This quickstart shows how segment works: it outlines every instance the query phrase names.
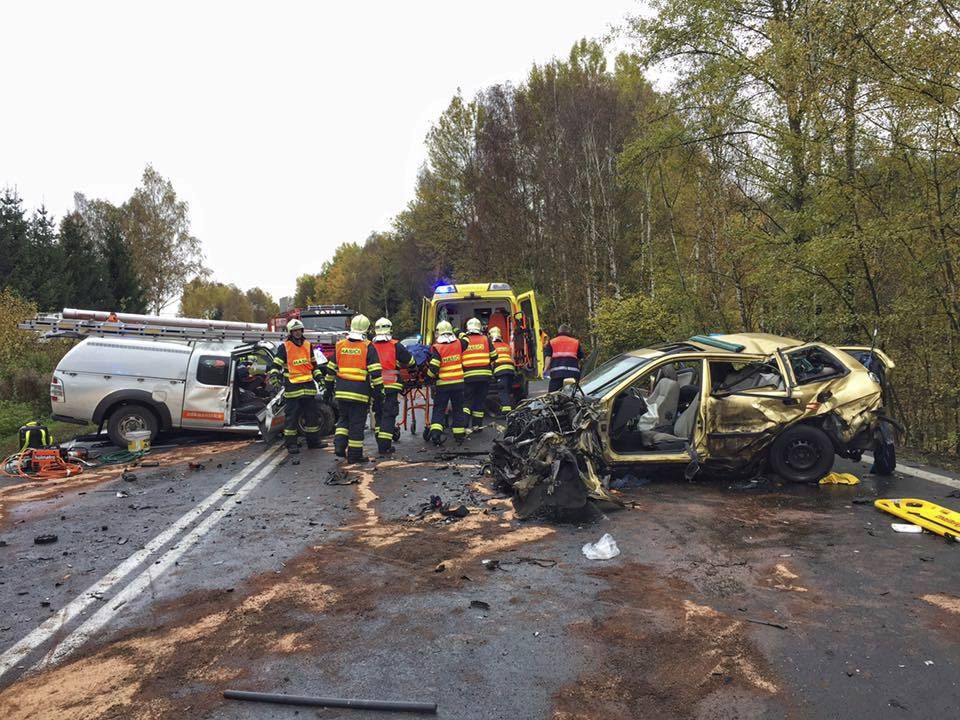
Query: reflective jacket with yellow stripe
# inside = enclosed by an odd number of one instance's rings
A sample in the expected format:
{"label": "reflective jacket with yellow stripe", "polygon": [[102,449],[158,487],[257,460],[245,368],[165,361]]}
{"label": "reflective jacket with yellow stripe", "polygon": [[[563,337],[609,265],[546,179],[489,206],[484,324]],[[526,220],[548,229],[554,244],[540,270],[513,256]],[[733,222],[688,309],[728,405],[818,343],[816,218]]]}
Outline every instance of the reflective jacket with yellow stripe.
{"label": "reflective jacket with yellow stripe", "polygon": [[488,337],[481,333],[469,333],[463,338],[467,345],[462,354],[462,361],[464,372],[464,378],[466,382],[490,379],[493,374],[493,366],[497,357],[497,352],[493,347]]}
{"label": "reflective jacket with yellow stripe", "polygon": [[[291,398],[317,394],[317,388],[314,381],[321,382],[323,379],[325,359],[321,351],[305,339],[299,346],[291,340],[287,340],[278,345],[269,374],[273,376],[283,375],[284,398]],[[324,358],[324,363],[317,364],[318,358]]]}
{"label": "reflective jacket with yellow stripe", "polygon": [[368,340],[358,340],[346,338],[337,342],[333,357],[327,364],[327,384],[334,387],[336,399],[368,403],[374,388],[378,393],[382,387],[381,367],[375,346]]}

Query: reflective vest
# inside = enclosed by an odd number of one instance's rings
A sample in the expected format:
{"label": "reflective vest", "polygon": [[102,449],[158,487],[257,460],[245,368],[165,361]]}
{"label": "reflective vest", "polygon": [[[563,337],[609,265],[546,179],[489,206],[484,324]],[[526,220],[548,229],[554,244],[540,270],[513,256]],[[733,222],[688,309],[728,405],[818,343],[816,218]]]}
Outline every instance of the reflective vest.
{"label": "reflective vest", "polygon": [[401,389],[399,381],[399,372],[397,368],[397,357],[396,346],[399,341],[395,339],[373,342],[377,351],[381,365],[382,377],[385,387],[392,389]]}
{"label": "reflective vest", "polygon": [[[551,349],[551,363],[550,367],[551,377],[572,376],[579,376],[580,372],[579,365],[579,355],[580,343],[576,338],[566,335],[559,335],[548,341]],[[561,373],[554,374],[554,371],[565,371]]]}
{"label": "reflective vest", "polygon": [[516,367],[512,355],[510,345],[502,340],[493,340],[493,346],[497,353],[497,358],[495,364],[494,375],[500,375],[506,373],[516,373]]}
{"label": "reflective vest", "polygon": [[464,379],[464,372],[461,354],[462,343],[458,340],[450,343],[437,343],[432,346],[440,356],[440,365],[437,378],[437,385],[441,386],[462,383]]}
{"label": "reflective vest", "polygon": [[470,333],[463,338],[468,344],[462,355],[462,362],[465,379],[491,377],[492,373],[491,364],[491,347],[487,336],[477,333]]}
{"label": "reflective vest", "polygon": [[286,351],[287,365],[287,377],[290,383],[297,384],[311,382],[313,378],[314,364],[310,342],[305,340],[300,346],[289,340],[283,342]]}
{"label": "reflective vest", "polygon": [[371,342],[367,340],[358,340],[342,339],[336,343],[335,353],[337,372],[337,378],[351,381],[366,382],[368,374],[367,363],[368,348]]}

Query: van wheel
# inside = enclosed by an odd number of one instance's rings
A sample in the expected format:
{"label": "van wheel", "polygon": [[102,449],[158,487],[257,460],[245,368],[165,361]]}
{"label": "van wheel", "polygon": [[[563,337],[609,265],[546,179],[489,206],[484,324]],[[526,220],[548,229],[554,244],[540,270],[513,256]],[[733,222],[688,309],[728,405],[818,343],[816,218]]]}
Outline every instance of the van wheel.
{"label": "van wheel", "polygon": [[832,468],[834,461],[834,448],[828,436],[817,427],[801,424],[788,429],[775,440],[771,447],[769,457],[771,468],[781,477],[792,482],[812,482],[826,475]]}
{"label": "van wheel", "polygon": [[126,448],[127,444],[126,434],[135,431],[149,431],[151,443],[156,436],[159,430],[157,418],[151,410],[143,405],[135,403],[121,404],[113,410],[108,421],[108,435],[112,443],[122,448]]}

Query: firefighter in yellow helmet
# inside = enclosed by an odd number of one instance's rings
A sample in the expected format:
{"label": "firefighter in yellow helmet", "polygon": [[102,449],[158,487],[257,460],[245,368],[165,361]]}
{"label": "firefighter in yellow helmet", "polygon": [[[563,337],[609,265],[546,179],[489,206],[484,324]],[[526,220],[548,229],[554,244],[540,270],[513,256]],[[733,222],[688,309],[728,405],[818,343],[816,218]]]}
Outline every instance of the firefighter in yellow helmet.
{"label": "firefighter in yellow helmet", "polygon": [[351,321],[351,327],[346,338],[337,342],[333,359],[327,363],[327,384],[334,389],[339,414],[334,441],[335,455],[345,457],[350,463],[363,462],[363,437],[365,421],[371,399],[383,394],[383,387],[380,362],[375,346],[365,337],[371,321],[365,316],[359,313]]}
{"label": "firefighter in yellow helmet", "polygon": [[319,347],[314,347],[304,336],[304,324],[298,319],[291,319],[287,324],[288,338],[279,345],[268,374],[269,380],[276,387],[283,387],[285,412],[284,439],[288,454],[299,454],[298,438],[299,426],[301,419],[309,448],[320,448],[326,446],[320,439],[319,417],[316,399],[318,391],[317,382],[322,381],[326,359]]}

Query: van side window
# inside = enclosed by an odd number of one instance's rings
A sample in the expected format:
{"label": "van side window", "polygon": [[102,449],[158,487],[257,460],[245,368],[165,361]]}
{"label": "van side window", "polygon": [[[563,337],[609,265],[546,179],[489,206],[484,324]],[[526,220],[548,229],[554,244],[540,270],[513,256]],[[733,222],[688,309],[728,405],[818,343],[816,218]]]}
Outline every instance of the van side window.
{"label": "van side window", "polygon": [[197,370],[197,381],[202,384],[209,385],[225,386],[228,384],[229,366],[228,360],[224,357],[204,355],[199,358]]}

